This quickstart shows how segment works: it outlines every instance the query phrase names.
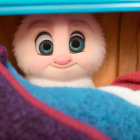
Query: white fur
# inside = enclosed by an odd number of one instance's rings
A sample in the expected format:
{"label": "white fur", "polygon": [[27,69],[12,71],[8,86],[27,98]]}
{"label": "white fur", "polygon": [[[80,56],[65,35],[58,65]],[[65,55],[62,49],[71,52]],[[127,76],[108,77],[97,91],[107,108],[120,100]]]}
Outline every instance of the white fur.
{"label": "white fur", "polygon": [[115,86],[108,86],[104,87],[98,88],[104,91],[106,91],[117,96],[122,98],[127,101],[137,106],[140,106],[140,90],[133,90],[125,87]]}
{"label": "white fur", "polygon": [[41,78],[41,79],[33,77],[28,77],[27,80],[33,84],[43,87],[76,87],[89,88],[93,88],[94,86],[92,79],[88,78],[84,78],[76,80],[63,82],[59,81],[55,81],[44,79]]}

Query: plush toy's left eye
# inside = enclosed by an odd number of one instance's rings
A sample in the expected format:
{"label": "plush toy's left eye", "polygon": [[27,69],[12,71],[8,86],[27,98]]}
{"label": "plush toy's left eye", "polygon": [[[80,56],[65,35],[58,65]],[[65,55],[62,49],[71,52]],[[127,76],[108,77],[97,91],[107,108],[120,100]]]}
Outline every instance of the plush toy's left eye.
{"label": "plush toy's left eye", "polygon": [[82,33],[78,32],[73,32],[75,33],[72,33],[69,43],[69,48],[71,52],[76,53],[83,51],[85,47],[85,39]]}
{"label": "plush toy's left eye", "polygon": [[36,49],[37,53],[43,55],[51,55],[53,52],[53,47],[52,38],[50,34],[46,32],[41,32],[43,33],[40,33],[37,37],[35,41]]}

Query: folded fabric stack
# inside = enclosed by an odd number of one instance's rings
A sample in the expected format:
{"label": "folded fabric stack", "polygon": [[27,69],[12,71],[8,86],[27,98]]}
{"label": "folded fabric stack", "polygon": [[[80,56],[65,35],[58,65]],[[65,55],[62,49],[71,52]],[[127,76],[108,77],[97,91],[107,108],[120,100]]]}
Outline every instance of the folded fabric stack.
{"label": "folded fabric stack", "polygon": [[109,139],[118,140],[140,140],[140,95],[140,72],[134,73],[132,75],[128,75],[116,80],[111,86],[103,87],[98,89],[86,88],[70,88],[66,87],[60,88],[55,87],[53,88],[44,88],[36,86],[31,84],[27,81],[20,75],[16,71],[7,59],[6,51],[4,47],[0,47],[0,140],[23,140],[21,139],[30,140],[97,140],[105,140]]}

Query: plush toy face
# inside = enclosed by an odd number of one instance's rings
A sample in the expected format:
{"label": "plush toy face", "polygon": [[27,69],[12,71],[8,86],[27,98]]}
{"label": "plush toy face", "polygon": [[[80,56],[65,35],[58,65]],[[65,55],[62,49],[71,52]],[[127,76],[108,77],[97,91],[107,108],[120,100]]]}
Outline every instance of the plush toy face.
{"label": "plush toy face", "polygon": [[24,72],[26,77],[33,77],[51,80],[62,81],[69,81],[81,78],[87,77],[91,77],[95,71],[97,71],[101,64],[104,57],[105,49],[104,37],[103,36],[99,26],[95,20],[94,17],[88,14],[58,14],[56,15],[31,15],[26,17],[23,21],[15,35],[14,44],[14,50],[17,61],[19,66]]}

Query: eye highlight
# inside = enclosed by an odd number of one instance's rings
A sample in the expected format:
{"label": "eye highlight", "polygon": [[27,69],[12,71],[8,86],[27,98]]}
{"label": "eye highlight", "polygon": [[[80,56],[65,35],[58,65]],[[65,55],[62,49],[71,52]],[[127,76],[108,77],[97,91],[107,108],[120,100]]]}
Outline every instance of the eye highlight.
{"label": "eye highlight", "polygon": [[80,32],[76,31],[77,32],[73,32],[70,39],[69,43],[69,47],[70,51],[74,53],[78,53],[84,50],[85,46],[85,39],[84,35]]}
{"label": "eye highlight", "polygon": [[51,55],[53,52],[53,45],[52,38],[50,34],[46,32],[43,32],[39,33],[35,40],[35,45],[37,53],[41,55]]}

